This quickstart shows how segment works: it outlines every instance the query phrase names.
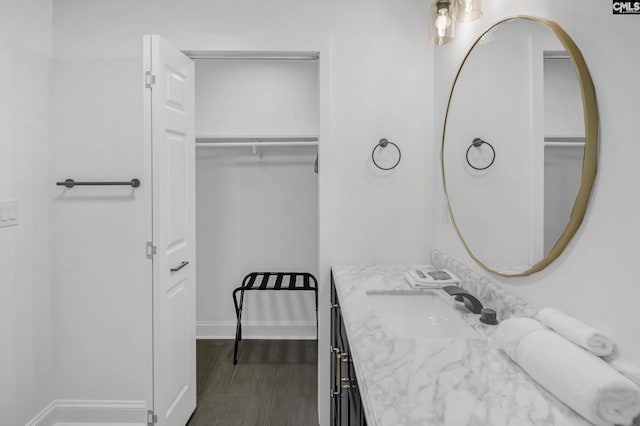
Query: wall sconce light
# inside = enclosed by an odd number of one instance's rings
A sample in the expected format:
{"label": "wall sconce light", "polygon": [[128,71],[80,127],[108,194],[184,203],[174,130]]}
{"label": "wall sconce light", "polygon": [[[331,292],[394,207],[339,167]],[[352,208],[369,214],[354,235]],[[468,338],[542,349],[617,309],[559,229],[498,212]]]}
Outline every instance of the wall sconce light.
{"label": "wall sconce light", "polygon": [[451,42],[454,36],[455,10],[455,2],[451,2],[448,0],[436,0],[433,4],[431,10],[431,20],[429,40],[432,44],[441,45]]}
{"label": "wall sconce light", "polygon": [[478,19],[482,16],[481,4],[482,0],[437,0],[432,4],[431,11],[431,18],[429,35],[429,39],[432,44],[441,45],[451,42],[454,37],[454,33],[455,21],[466,22]]}

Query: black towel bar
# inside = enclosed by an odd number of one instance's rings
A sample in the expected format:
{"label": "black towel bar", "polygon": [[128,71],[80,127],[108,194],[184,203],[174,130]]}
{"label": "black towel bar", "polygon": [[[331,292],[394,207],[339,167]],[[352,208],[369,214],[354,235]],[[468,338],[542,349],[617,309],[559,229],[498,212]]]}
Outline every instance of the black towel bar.
{"label": "black towel bar", "polygon": [[141,183],[139,179],[135,178],[130,181],[118,182],[77,182],[72,179],[67,179],[63,182],[56,182],[56,186],[64,186],[68,188],[72,188],[75,186],[130,186],[134,188],[139,187]]}

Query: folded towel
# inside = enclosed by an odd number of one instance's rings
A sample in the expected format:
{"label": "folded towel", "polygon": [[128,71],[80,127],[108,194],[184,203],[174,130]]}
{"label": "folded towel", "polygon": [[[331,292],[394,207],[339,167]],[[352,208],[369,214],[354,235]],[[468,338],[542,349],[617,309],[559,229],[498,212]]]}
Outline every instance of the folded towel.
{"label": "folded towel", "polygon": [[411,287],[418,289],[441,289],[445,286],[444,285],[439,283],[423,283],[416,281],[414,277],[408,272],[405,272],[404,277],[405,279]]}
{"label": "folded towel", "polygon": [[630,425],[635,417],[640,415],[640,387],[615,370],[604,361],[547,328],[534,319],[526,318],[505,319],[495,332],[495,342],[515,362],[536,381],[568,406],[597,426]]}
{"label": "folded towel", "polygon": [[614,345],[611,340],[596,329],[568,314],[558,309],[550,308],[543,308],[536,314],[535,318],[542,323],[573,342],[598,356],[607,356],[613,353]]}

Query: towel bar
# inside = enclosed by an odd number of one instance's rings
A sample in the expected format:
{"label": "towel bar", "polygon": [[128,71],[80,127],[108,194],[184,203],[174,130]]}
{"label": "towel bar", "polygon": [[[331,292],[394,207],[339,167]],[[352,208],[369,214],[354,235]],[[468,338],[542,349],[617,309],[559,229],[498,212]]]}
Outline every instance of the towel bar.
{"label": "towel bar", "polygon": [[130,181],[118,182],[106,181],[108,182],[77,182],[72,179],[67,179],[63,182],[56,182],[56,186],[64,186],[68,188],[72,188],[75,186],[130,186],[134,188],[139,187],[141,183],[139,179],[135,178]]}

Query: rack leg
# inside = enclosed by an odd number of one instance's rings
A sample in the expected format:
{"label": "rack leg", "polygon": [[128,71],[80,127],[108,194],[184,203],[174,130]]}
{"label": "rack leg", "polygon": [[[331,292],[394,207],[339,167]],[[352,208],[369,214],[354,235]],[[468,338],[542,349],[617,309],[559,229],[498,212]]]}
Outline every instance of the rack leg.
{"label": "rack leg", "polygon": [[241,291],[239,309],[238,320],[239,340],[242,340],[242,326],[241,319],[243,311],[244,291],[244,290]]}
{"label": "rack leg", "polygon": [[319,329],[318,310],[318,292],[317,287],[314,291],[315,299],[315,304],[316,324],[316,337],[318,341],[319,339]]}
{"label": "rack leg", "polygon": [[[244,289],[236,289],[233,293],[234,305],[236,311],[237,321],[234,349],[233,364],[237,364],[237,358],[239,342],[241,339],[241,320],[242,310],[244,295]],[[237,290],[241,290],[240,303],[238,304],[236,297]]]}

